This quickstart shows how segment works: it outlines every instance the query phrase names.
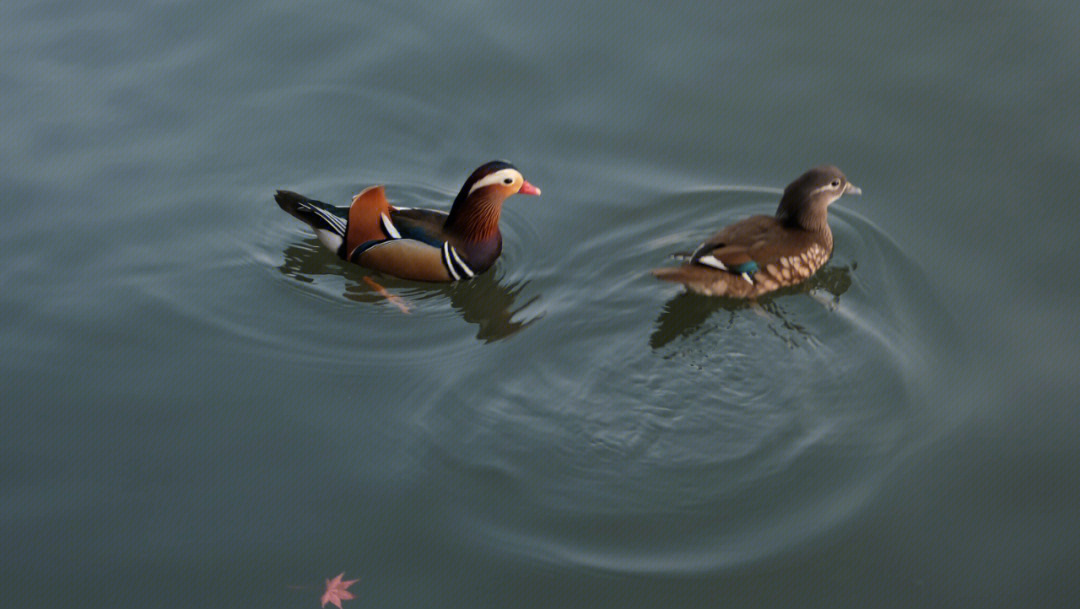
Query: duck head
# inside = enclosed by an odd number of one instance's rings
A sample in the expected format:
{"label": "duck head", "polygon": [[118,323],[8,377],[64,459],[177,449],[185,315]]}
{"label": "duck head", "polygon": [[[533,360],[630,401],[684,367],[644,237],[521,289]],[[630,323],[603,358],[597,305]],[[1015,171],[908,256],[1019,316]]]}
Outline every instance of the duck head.
{"label": "duck head", "polygon": [[447,228],[470,240],[484,240],[498,233],[498,223],[503,202],[513,194],[540,195],[541,190],[528,182],[512,164],[502,161],[492,161],[480,166],[468,177],[455,199],[446,223]]}
{"label": "duck head", "polygon": [[809,230],[827,229],[827,207],[845,194],[860,195],[862,191],[849,181],[845,175],[836,166],[826,165],[810,169],[786,187],[775,216],[784,223],[796,225]]}

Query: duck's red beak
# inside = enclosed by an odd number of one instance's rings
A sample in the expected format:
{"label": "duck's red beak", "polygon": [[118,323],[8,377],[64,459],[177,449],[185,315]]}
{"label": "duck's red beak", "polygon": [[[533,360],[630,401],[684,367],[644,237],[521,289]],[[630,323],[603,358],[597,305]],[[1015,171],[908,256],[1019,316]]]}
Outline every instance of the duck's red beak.
{"label": "duck's red beak", "polygon": [[541,195],[541,190],[524,179],[523,182],[517,194],[532,195]]}

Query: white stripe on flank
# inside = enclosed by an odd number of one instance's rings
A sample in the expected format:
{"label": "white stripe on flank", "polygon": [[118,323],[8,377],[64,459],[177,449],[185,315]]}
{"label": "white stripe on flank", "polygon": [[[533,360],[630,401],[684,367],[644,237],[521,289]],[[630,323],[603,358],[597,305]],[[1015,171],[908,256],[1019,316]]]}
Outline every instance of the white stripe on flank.
{"label": "white stripe on flank", "polygon": [[454,260],[463,272],[470,278],[475,277],[475,272],[465,264],[465,263],[461,258],[454,247],[448,244],[449,250]]}
{"label": "white stripe on flank", "polygon": [[698,258],[697,262],[721,270],[727,271],[728,269],[723,263],[712,255],[703,256]]}
{"label": "white stripe on flank", "polygon": [[752,285],[754,283],[750,276],[748,272],[742,272],[740,276],[746,281]]}
{"label": "white stripe on flank", "polygon": [[400,239],[401,235],[393,224],[390,218],[383,212],[380,216],[383,228],[392,239]]}
{"label": "white stripe on flank", "polygon": [[444,264],[447,268],[451,276],[455,281],[460,279],[460,276],[456,270],[450,258],[449,250],[450,246],[449,243],[444,243],[442,250]]}

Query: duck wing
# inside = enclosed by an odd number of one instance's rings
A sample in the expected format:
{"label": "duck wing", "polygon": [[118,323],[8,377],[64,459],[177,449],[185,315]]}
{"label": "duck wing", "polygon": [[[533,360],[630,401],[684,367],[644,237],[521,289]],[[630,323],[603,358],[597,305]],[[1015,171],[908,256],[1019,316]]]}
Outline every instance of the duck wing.
{"label": "duck wing", "polygon": [[755,216],[724,229],[702,244],[691,259],[691,264],[717,269],[742,276],[748,283],[770,277],[780,285],[786,285],[803,280],[813,274],[827,259],[830,253],[828,248],[815,233],[795,227],[785,226],[774,218],[763,216]]}
{"label": "duck wing", "polygon": [[351,259],[356,262],[400,277],[428,281],[453,281],[474,277],[478,271],[467,260],[463,251],[459,251],[445,230],[448,214],[442,211],[401,207],[390,209],[386,219],[382,221],[389,235],[388,239],[368,243],[357,249]]}
{"label": "duck wing", "polygon": [[390,218],[393,208],[386,199],[384,186],[371,186],[355,196],[348,210],[348,225],[345,232],[345,240],[343,250],[343,257],[350,259],[359,252],[376,243],[397,237],[397,232]]}
{"label": "duck wing", "polygon": [[709,238],[696,249],[691,257],[691,263],[737,274],[754,273],[762,266],[780,255],[773,251],[775,244],[783,243],[788,230],[773,217],[767,216],[753,216],[734,224],[726,227]]}
{"label": "duck wing", "polygon": [[400,238],[417,240],[433,247],[441,248],[443,244],[449,241],[444,229],[448,214],[441,211],[427,209],[409,208],[397,208],[392,211],[390,218],[400,234]]}

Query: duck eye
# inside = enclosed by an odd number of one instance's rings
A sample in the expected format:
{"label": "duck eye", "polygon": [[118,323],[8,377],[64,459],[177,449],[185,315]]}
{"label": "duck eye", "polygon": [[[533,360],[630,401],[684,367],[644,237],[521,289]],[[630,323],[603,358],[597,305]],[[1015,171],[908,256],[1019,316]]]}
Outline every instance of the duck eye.
{"label": "duck eye", "polygon": [[506,178],[502,181],[505,182],[503,183],[508,185],[513,183],[513,179],[511,178]]}
{"label": "duck eye", "polygon": [[831,186],[834,188],[839,187],[840,183],[840,180],[838,179],[832,181]]}

